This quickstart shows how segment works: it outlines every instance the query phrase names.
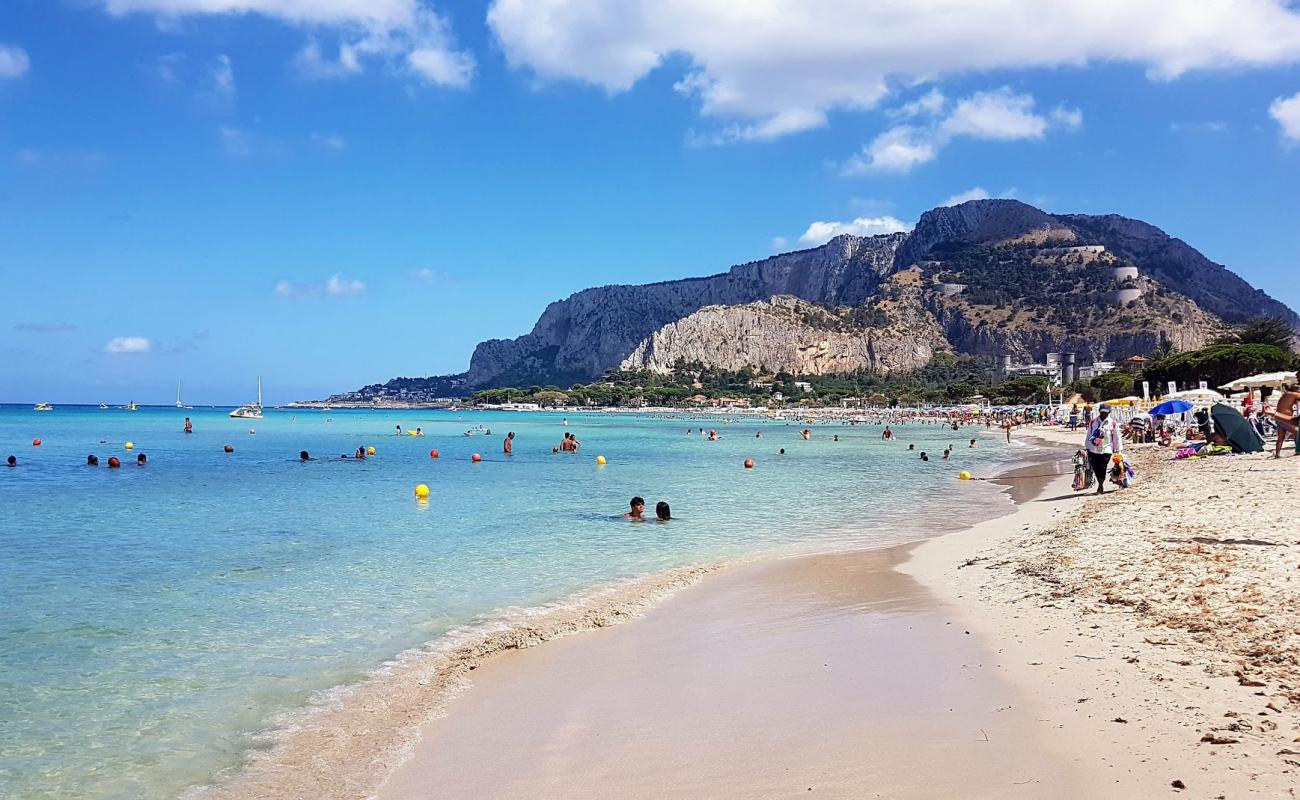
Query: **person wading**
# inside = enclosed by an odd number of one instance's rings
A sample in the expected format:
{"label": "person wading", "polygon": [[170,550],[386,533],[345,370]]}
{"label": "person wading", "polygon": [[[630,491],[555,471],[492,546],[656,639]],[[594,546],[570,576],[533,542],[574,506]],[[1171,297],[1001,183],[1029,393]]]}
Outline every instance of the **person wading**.
{"label": "person wading", "polygon": [[1104,486],[1112,456],[1123,451],[1119,425],[1111,415],[1111,408],[1103,403],[1098,409],[1097,417],[1088,424],[1085,444],[1091,468],[1097,480],[1096,494],[1104,493]]}

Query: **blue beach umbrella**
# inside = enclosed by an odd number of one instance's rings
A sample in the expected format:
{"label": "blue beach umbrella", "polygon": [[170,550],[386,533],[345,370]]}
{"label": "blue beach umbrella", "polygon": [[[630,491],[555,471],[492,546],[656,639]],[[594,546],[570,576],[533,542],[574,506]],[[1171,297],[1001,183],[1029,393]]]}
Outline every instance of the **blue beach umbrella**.
{"label": "blue beach umbrella", "polygon": [[1161,403],[1151,409],[1150,413],[1154,415],[1170,415],[1184,413],[1193,409],[1192,404],[1182,400],[1169,400]]}

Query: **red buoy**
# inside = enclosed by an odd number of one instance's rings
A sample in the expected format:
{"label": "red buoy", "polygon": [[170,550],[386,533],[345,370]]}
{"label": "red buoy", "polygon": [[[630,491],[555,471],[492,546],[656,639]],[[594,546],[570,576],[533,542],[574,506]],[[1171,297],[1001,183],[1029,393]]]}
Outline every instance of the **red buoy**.
{"label": "red buoy", "polygon": [[223,449],[227,453],[233,453],[234,449],[232,445],[226,444]]}
{"label": "red buoy", "polygon": [[474,453],[471,457],[472,462],[477,463],[482,462],[482,457],[479,453]]}
{"label": "red buoy", "polygon": [[746,458],[743,463],[744,469],[753,469],[755,463],[752,458]]}
{"label": "red buoy", "polygon": [[439,451],[436,449],[432,449],[429,454],[430,458],[436,459],[439,458]]}
{"label": "red buoy", "polygon": [[109,458],[107,464],[109,468],[120,468],[121,464],[120,460],[115,456]]}
{"label": "red buoy", "polygon": [[42,441],[40,438],[36,438],[32,441],[32,445],[38,447],[42,445]]}

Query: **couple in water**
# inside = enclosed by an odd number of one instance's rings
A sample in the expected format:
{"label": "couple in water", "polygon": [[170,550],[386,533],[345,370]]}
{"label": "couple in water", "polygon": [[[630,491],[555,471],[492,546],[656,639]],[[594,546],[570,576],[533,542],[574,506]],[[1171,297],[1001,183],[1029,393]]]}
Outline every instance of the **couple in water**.
{"label": "couple in water", "polygon": [[[629,512],[623,515],[623,519],[638,522],[645,521],[644,513],[645,509],[645,500],[639,496],[634,496],[630,502],[630,508]],[[663,501],[659,501],[656,506],[655,510],[657,522],[668,522],[671,518],[671,511],[668,503]]]}

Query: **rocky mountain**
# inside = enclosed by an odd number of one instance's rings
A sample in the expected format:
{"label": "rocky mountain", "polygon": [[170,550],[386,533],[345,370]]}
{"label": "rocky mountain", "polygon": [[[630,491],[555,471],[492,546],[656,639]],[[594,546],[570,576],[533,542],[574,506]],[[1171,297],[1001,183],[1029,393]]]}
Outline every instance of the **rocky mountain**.
{"label": "rocky mountain", "polygon": [[1296,313],[1181,241],[1144,222],[1117,216],[1055,215],[1014,200],[978,200],[925,212],[911,232],[870,237],[840,236],[821,246],[740,265],[718,275],[637,286],[617,285],[587,289],[548,306],[530,333],[516,339],[484,341],[475,349],[467,373],[432,380],[469,389],[497,386],[588,382],[617,367],[667,371],[677,359],[730,368],[762,365],[795,373],[913,369],[940,351],[1040,359],[1044,351],[1074,351],[1083,363],[1149,352],[1164,339],[1184,349],[1200,346],[1231,324],[1264,315],[1281,317],[1300,330]]}
{"label": "rocky mountain", "polygon": [[731,370],[760,365],[768,371],[805,375],[817,375],[865,370],[879,372],[915,370],[927,365],[935,352],[950,347],[934,317],[921,313],[885,317],[883,325],[874,325],[864,319],[860,307],[824,307],[787,295],[738,306],[709,306],[662,327],[641,342],[619,366],[626,370],[646,369],[663,373],[671,372],[677,361],[695,362]]}

